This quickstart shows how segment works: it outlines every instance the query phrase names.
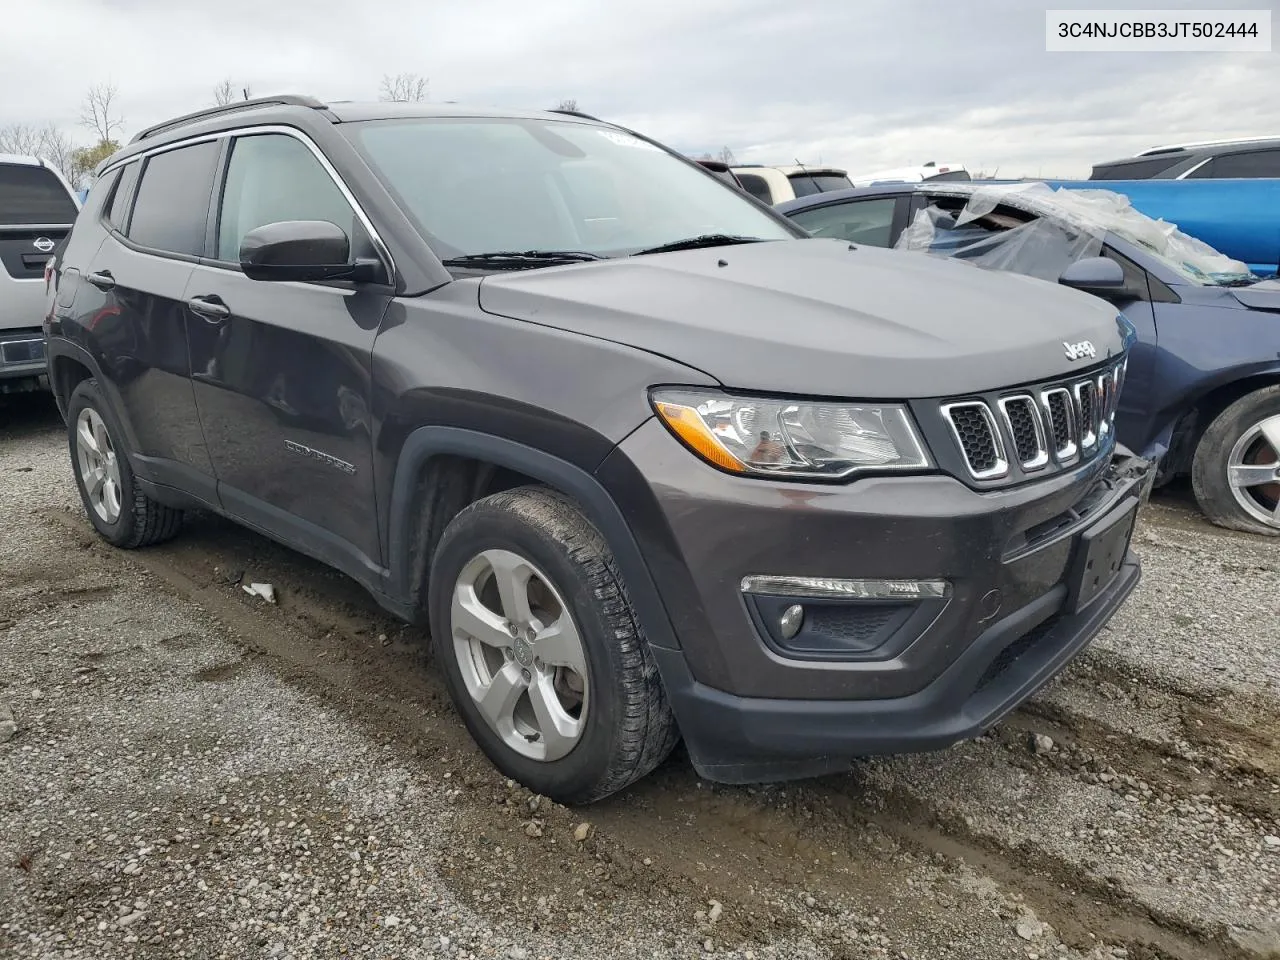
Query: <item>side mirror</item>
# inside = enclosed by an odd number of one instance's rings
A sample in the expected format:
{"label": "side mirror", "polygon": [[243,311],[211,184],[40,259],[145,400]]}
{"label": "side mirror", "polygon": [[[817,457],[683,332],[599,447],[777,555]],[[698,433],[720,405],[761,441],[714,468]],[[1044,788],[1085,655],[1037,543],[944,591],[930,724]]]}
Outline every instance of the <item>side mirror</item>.
{"label": "side mirror", "polygon": [[1108,258],[1099,256],[1078,260],[1068,266],[1060,276],[1059,281],[1062,285],[1102,297],[1116,296],[1125,289],[1125,276],[1120,264]]}
{"label": "side mirror", "polygon": [[351,261],[350,240],[342,229],[329,221],[284,221],[263,225],[245,235],[240,246],[239,257],[242,270],[250,279],[262,281],[316,281],[340,279],[367,279],[367,264]]}

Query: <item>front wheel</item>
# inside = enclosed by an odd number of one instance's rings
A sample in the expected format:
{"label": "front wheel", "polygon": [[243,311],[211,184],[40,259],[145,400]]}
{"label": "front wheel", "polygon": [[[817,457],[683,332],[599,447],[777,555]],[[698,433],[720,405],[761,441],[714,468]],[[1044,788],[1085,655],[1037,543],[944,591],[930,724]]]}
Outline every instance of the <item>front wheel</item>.
{"label": "front wheel", "polygon": [[1272,386],[1250,393],[1229,406],[1207,428],[1197,447],[1192,468],[1193,489],[1201,508],[1212,521],[1225,527],[1272,536],[1280,536],[1280,386]]}
{"label": "front wheel", "polygon": [[492,495],[466,508],[447,527],[433,560],[429,584],[429,608],[434,649],[452,696],[471,734],[498,769],[533,790],[563,803],[587,803],[616,792],[654,769],[672,751],[677,732],[654,662],[611,555],[600,534],[571,500],[547,489],[528,487]]}

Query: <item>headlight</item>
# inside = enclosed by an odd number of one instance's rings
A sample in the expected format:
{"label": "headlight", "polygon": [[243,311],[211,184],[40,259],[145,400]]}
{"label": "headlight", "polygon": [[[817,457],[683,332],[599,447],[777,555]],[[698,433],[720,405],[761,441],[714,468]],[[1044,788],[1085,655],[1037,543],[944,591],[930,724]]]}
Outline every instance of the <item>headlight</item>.
{"label": "headlight", "polygon": [[693,451],[714,465],[730,472],[796,478],[834,479],[869,470],[918,470],[931,465],[906,409],[899,405],[810,403],[732,396],[717,392],[659,388],[651,394],[655,410],[667,427]]}

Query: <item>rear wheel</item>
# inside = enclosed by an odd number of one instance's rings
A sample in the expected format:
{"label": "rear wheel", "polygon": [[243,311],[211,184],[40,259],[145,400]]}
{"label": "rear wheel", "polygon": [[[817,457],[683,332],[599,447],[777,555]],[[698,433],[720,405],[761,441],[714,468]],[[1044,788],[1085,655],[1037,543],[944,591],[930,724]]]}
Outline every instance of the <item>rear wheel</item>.
{"label": "rear wheel", "polygon": [[130,464],[122,433],[96,379],[90,378],[79,383],[69,398],[67,413],[68,437],[74,476],[88,518],[100,535],[114,546],[136,548],[169,539],[179,530],[183,513],[148,498],[137,485]]}
{"label": "rear wheel", "polygon": [[499,770],[534,790],[566,804],[599,800],[650,772],[670,753],[678,734],[653,660],[612,557],[600,534],[569,499],[546,489],[529,487],[490,496],[464,509],[446,529],[431,566],[429,600],[434,648],[450,691],[473,737]]}
{"label": "rear wheel", "polygon": [[1272,536],[1280,536],[1280,386],[1272,386],[1249,394],[1229,406],[1207,428],[1196,450],[1192,473],[1194,492],[1205,514],[1217,524],[1230,528]]}

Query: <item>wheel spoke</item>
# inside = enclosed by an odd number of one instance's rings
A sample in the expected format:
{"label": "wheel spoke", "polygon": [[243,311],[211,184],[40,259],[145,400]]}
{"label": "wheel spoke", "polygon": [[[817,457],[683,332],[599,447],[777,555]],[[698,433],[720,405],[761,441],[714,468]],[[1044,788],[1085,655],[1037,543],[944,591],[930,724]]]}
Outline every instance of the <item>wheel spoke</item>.
{"label": "wheel spoke", "polygon": [[79,421],[77,431],[77,441],[82,450],[95,456],[101,455],[101,451],[97,440],[91,428],[89,420],[82,417]]}
{"label": "wheel spoke", "polygon": [[513,662],[507,662],[492,678],[486,687],[475,697],[479,709],[494,730],[505,736],[514,728],[514,709],[527,685],[523,678],[520,666]]}
{"label": "wheel spoke", "polygon": [[111,479],[107,479],[103,487],[103,501],[107,509],[110,520],[114,521],[119,515],[121,507],[120,489],[117,483]]}
{"label": "wheel spoke", "polygon": [[518,624],[530,624],[533,618],[528,596],[528,584],[533,571],[528,563],[513,553],[495,550],[486,553],[485,558],[489,563],[493,571],[495,583],[500,595],[503,614],[510,620]]}
{"label": "wheel spoke", "polygon": [[581,721],[572,717],[566,712],[555,691],[553,675],[548,674],[537,674],[529,688],[530,701],[537,721],[542,743],[545,749],[544,760],[557,760],[570,751],[577,741],[581,732]]}
{"label": "wheel spoke", "polygon": [[1275,453],[1280,457],[1280,416],[1274,416],[1262,422],[1259,426],[1261,432]]}
{"label": "wheel spoke", "polygon": [[535,634],[534,652],[545,664],[569,668],[585,680],[587,672],[582,642],[571,616],[565,611],[554,623]]}
{"label": "wheel spoke", "polygon": [[488,646],[503,649],[509,647],[512,641],[504,618],[490,610],[481,603],[473,587],[467,584],[459,584],[454,592],[451,616],[453,628],[475,639]]}
{"label": "wheel spoke", "polygon": [[105,454],[110,451],[111,447],[110,438],[105,423],[100,416],[93,414],[91,418],[92,427],[98,450]]}
{"label": "wheel spoke", "polygon": [[91,497],[96,497],[102,489],[106,478],[105,472],[101,466],[95,466],[84,478],[86,493]]}
{"label": "wheel spoke", "polygon": [[1280,479],[1280,468],[1275,463],[1266,465],[1250,464],[1241,464],[1230,466],[1228,470],[1229,480],[1232,485],[1239,487],[1250,487],[1275,483]]}

